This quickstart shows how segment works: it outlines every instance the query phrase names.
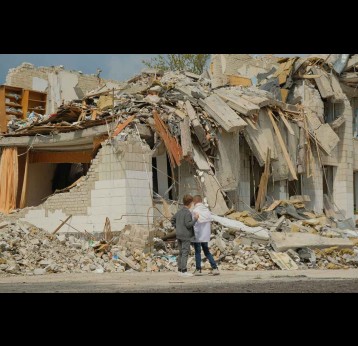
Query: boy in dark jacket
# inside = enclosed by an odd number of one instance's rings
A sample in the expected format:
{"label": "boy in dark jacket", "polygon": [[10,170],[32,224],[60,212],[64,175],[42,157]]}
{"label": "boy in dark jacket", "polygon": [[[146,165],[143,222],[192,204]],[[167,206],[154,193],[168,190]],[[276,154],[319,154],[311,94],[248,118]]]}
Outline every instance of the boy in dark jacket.
{"label": "boy in dark jacket", "polygon": [[176,230],[176,236],[178,243],[179,250],[178,263],[178,272],[180,276],[187,277],[193,276],[193,274],[187,272],[187,262],[190,250],[190,245],[194,238],[194,231],[193,227],[196,222],[198,218],[198,214],[194,214],[194,219],[189,209],[190,209],[194,198],[190,195],[185,195],[183,198],[184,207],[180,210],[172,217],[171,221]]}

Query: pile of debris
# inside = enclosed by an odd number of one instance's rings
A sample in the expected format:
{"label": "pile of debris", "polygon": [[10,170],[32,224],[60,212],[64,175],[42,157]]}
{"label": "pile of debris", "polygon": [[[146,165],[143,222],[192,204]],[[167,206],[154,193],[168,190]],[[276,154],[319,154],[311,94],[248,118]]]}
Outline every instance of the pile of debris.
{"label": "pile of debris", "polygon": [[[117,237],[113,237],[110,241],[103,239],[96,241],[90,236],[86,239],[64,234],[55,235],[51,234],[24,222],[1,222],[0,227],[0,275],[41,275],[47,273],[77,273],[92,272],[97,273],[110,272],[139,271],[153,272],[166,271],[176,271],[178,250],[175,239],[171,238],[164,240],[156,236],[149,242],[138,243],[138,247],[127,245],[125,230]],[[242,231],[228,228],[223,226],[219,223],[213,221],[211,239],[209,244],[211,251],[221,270],[255,270],[320,268],[325,269],[343,269],[358,266],[358,248],[351,240],[341,239],[342,244],[331,238],[325,238],[333,241],[327,244],[321,241],[324,237],[314,234],[309,234],[315,238],[309,240],[306,245],[300,238],[291,240],[288,234],[281,232],[272,232],[270,241],[264,241],[252,238]],[[192,248],[188,264],[188,270],[194,270],[195,266],[194,252]],[[210,269],[210,265],[203,255],[203,269]],[[166,234],[172,234],[173,229],[167,224]],[[163,230],[158,229],[156,234],[164,238]]]}
{"label": "pile of debris", "polygon": [[63,234],[53,235],[27,223],[23,223],[19,222],[2,222],[0,225],[0,274],[41,275],[47,273],[78,273],[94,271],[95,272],[120,272],[126,270],[119,263],[111,262],[109,254],[103,254],[102,257],[96,256],[94,249],[96,245],[92,240],[77,239],[73,236],[67,236]]}

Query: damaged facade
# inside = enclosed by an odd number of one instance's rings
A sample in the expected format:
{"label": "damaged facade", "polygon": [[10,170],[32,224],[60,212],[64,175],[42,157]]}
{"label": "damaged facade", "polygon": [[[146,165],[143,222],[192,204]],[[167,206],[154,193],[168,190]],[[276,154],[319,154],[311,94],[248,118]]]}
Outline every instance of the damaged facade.
{"label": "damaged facade", "polygon": [[22,63],[19,67],[10,69],[6,78],[5,84],[11,86],[20,87],[26,89],[47,93],[47,101],[46,114],[56,113],[58,107],[65,102],[68,102],[74,99],[82,99],[85,94],[101,85],[108,85],[112,88],[117,88],[119,83],[111,80],[105,80],[101,78],[99,74],[91,74],[93,75],[84,74],[80,71],[75,71],[65,70],[63,66],[41,67],[36,67],[30,63]]}
{"label": "damaged facade", "polygon": [[324,212],[330,203],[340,220],[353,219],[358,189],[358,183],[354,179],[358,161],[355,157],[357,101],[355,69],[357,64],[355,55],[316,55],[305,58],[279,58],[268,56],[253,58],[248,55],[214,54],[208,70],[201,76],[183,72],[165,72],[148,69],[125,83],[98,81],[94,75],[93,85],[79,73],[65,80],[64,71],[23,65],[9,72],[6,84],[47,92],[47,115],[24,120],[15,128],[0,137],[2,179],[10,189],[1,186],[0,211],[9,212],[18,208],[30,207],[21,211],[23,219],[49,231],[55,229],[60,222],[70,217],[69,221],[61,228],[61,232],[72,232],[71,227],[85,229],[89,232],[101,232],[107,216],[114,230],[120,230],[127,224],[152,225],[155,217],[163,213],[163,199],[175,206],[185,193],[204,195],[206,203],[216,215],[225,215],[232,209],[239,211],[254,209],[258,211],[278,200],[288,200],[300,195],[305,195],[305,207],[319,214]]}

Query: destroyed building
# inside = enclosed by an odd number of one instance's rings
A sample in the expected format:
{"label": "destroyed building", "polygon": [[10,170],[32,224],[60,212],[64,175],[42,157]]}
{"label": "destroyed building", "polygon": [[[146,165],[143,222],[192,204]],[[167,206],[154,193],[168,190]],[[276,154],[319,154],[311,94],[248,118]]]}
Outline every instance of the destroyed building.
{"label": "destroyed building", "polygon": [[[38,76],[36,67],[23,66],[10,71],[5,86],[0,87],[0,95],[5,101],[2,109],[0,103],[0,124],[4,124],[0,136],[0,213],[8,214],[52,233],[108,234],[108,229],[119,232],[119,244],[132,251],[131,259],[120,257],[130,268],[153,271],[173,267],[172,252],[167,252],[165,265],[162,259],[148,260],[140,249],[152,244],[148,233],[155,225],[157,249],[168,250],[162,239],[170,238],[172,228],[167,219],[176,211],[184,194],[201,194],[213,213],[213,232],[210,243],[217,261],[225,263],[221,269],[274,269],[275,263],[283,269],[293,269],[305,259],[331,269],[358,264],[357,249],[351,249],[355,243],[346,237],[356,237],[354,214],[358,200],[358,159],[355,149],[358,133],[357,75],[358,55],[342,54],[312,55],[308,57],[282,58],[271,56],[253,57],[249,55],[217,54],[212,56],[209,68],[200,76],[189,72],[146,69],[126,82],[102,81],[86,89],[81,83],[81,73],[76,73],[78,85],[50,74]],[[34,237],[33,232],[7,224],[1,227],[14,227],[11,233],[2,235],[12,244],[24,237]],[[59,242],[75,249],[88,248],[88,244],[60,237]],[[27,112],[19,117],[15,109],[25,109],[20,95],[25,95]],[[81,268],[97,268],[96,264],[81,263]],[[59,270],[55,265],[43,262],[43,267]],[[54,96],[66,89],[59,100],[53,103]],[[46,104],[46,109],[30,104],[34,102]],[[106,244],[98,244],[102,257]],[[9,266],[6,271],[10,273],[20,270]],[[48,244],[42,232],[36,231],[43,238],[42,242]],[[252,237],[243,241],[242,233]],[[67,250],[61,250],[63,258],[67,257]],[[251,244],[253,239],[258,239],[261,244]],[[31,246],[40,246],[35,238]],[[265,246],[269,240],[272,244],[272,249]]]}
{"label": "destroyed building", "polygon": [[[256,205],[257,211],[266,203],[276,200],[289,200],[291,196],[306,195],[306,208],[321,214],[325,208],[325,195],[343,219],[353,218],[358,181],[354,180],[357,161],[354,154],[357,103],[355,71],[357,55],[314,55],[303,58],[278,58],[270,56],[255,58],[248,55],[213,54],[209,69],[201,76],[189,73],[146,70],[125,83],[103,84],[79,97],[80,75],[76,85],[71,78],[61,88],[74,99],[58,106],[55,113],[23,122],[15,129],[3,134],[0,139],[2,179],[11,188],[1,193],[0,211],[4,212],[27,207],[23,218],[47,230],[54,229],[58,223],[72,215],[70,225],[94,232],[102,231],[106,216],[110,219],[112,227],[119,230],[127,224],[151,225],[157,204],[161,205],[161,198],[172,201],[179,201],[185,193],[202,193],[214,214],[223,215],[231,209],[247,210]],[[20,76],[37,69],[26,65],[10,71],[6,81],[9,85],[47,90],[48,95],[56,94],[53,72],[38,78],[33,71],[31,83]],[[62,231],[71,231],[70,226],[64,226]],[[9,164],[16,172],[6,169]]]}

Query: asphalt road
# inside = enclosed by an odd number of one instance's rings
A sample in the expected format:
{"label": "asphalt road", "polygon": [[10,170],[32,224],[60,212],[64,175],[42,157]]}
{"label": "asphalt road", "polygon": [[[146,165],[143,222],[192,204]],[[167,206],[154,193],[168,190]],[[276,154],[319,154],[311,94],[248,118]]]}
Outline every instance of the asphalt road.
{"label": "asphalt road", "polygon": [[20,276],[0,277],[0,293],[113,293],[190,293],[291,293],[358,293],[358,269],[351,269],[347,270],[320,270],[288,271],[222,272],[220,276],[203,275],[199,277],[185,278],[180,277],[175,273],[111,273],[97,274],[93,273],[79,274],[54,274],[39,276]]}

